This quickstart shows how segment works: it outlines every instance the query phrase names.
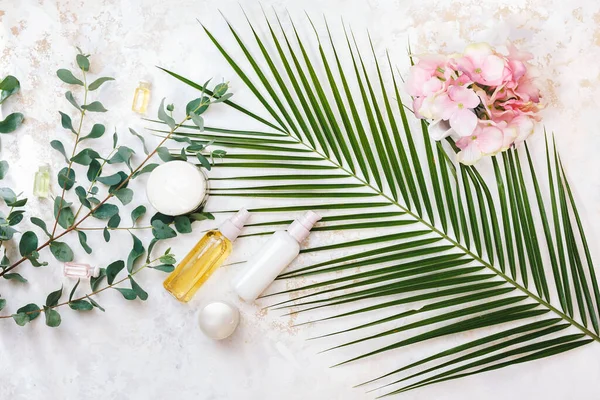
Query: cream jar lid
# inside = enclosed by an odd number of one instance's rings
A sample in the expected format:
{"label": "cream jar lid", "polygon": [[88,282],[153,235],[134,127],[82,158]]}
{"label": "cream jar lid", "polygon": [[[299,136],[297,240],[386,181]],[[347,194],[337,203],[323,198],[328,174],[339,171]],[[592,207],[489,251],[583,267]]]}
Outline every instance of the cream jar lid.
{"label": "cream jar lid", "polygon": [[148,200],[157,211],[165,215],[174,216],[189,213],[199,208],[203,202],[207,194],[207,184],[206,177],[200,169],[194,165],[184,161],[177,160],[165,163],[155,168],[151,173],[147,182],[146,192]]}

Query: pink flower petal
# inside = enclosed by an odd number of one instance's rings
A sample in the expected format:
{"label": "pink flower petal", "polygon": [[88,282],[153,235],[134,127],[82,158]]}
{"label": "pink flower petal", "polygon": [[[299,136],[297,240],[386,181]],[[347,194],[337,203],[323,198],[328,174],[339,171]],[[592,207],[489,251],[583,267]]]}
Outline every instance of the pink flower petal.
{"label": "pink flower petal", "polygon": [[472,138],[464,138],[470,140],[471,143],[465,147],[457,154],[457,158],[460,163],[467,165],[471,165],[475,164],[479,160],[480,160],[483,155],[475,142]]}
{"label": "pink flower petal", "polygon": [[495,55],[491,55],[486,58],[481,66],[483,78],[491,85],[496,85],[501,83],[503,77],[505,66],[505,60]]}
{"label": "pink flower petal", "polygon": [[466,88],[462,86],[450,86],[448,93],[449,96],[454,102],[462,104],[464,108],[475,108],[480,103],[480,99],[474,91]]}
{"label": "pink flower petal", "polygon": [[477,137],[476,142],[479,149],[484,155],[488,155],[493,154],[499,151],[503,144],[504,135],[500,129],[494,126],[489,126],[483,128]]}
{"label": "pink flower petal", "polygon": [[478,120],[476,115],[470,109],[462,108],[453,113],[449,120],[451,126],[456,133],[460,136],[468,136],[472,135],[477,125]]}

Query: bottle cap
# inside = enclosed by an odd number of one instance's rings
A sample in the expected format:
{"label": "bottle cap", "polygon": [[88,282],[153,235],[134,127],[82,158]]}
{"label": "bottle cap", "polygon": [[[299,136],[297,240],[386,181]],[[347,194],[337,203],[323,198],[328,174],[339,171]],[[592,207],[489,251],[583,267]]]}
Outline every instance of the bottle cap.
{"label": "bottle cap", "polygon": [[293,237],[300,243],[306,239],[310,233],[310,231],[316,222],[320,220],[321,216],[312,211],[307,211],[303,216],[297,219],[289,226],[287,230],[289,234]]}
{"label": "bottle cap", "polygon": [[222,234],[228,239],[232,242],[235,241],[248,218],[251,213],[244,208],[242,208],[234,215],[223,223],[219,229]]}
{"label": "bottle cap", "polygon": [[100,268],[97,266],[95,266],[91,268],[92,270],[91,277],[98,277],[100,273]]}

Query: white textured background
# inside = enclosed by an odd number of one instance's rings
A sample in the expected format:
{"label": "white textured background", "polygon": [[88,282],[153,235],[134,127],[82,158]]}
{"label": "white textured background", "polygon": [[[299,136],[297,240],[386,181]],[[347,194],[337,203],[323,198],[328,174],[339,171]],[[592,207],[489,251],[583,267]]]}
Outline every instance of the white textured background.
{"label": "white textured background", "polygon": [[[291,327],[293,321],[274,312],[263,312],[252,306],[242,305],[242,325],[232,338],[216,344],[203,336],[197,328],[196,313],[200,306],[211,299],[229,299],[239,305],[226,283],[237,266],[219,270],[188,306],[176,303],[162,290],[162,273],[151,271],[141,274],[139,281],[151,294],[147,302],[125,302],[117,292],[103,293],[98,300],[108,311],[76,315],[72,310],[63,310],[63,323],[59,329],[46,328],[41,318],[23,329],[9,320],[0,320],[0,399],[165,399],[362,399],[371,397],[350,386],[372,375],[377,366],[372,360],[336,369],[327,368],[340,357],[315,354],[322,346],[305,341],[309,330]],[[153,83],[152,111],[163,96],[183,105],[193,93],[153,67],[163,65],[201,82],[210,77],[231,80],[238,103],[254,105],[252,97],[214,49],[196,22],[197,17],[231,45],[231,39],[217,9],[239,24],[243,20],[237,1],[211,0],[63,0],[0,0],[0,75],[15,74],[21,81],[22,93],[4,104],[3,115],[18,110],[25,113],[27,122],[16,134],[2,136],[2,158],[10,162],[9,183],[31,197],[33,174],[41,162],[50,162],[56,174],[62,158],[48,146],[49,139],[60,138],[68,145],[68,135],[60,126],[58,110],[70,110],[63,96],[66,87],[54,75],[58,68],[74,66],[75,45],[92,54],[92,74],[113,76],[118,79],[95,93],[110,111],[93,119],[106,124],[109,133],[115,127],[125,138],[127,126],[142,130],[144,125],[129,107],[137,80],[149,78]],[[549,108],[543,112],[547,129],[556,133],[564,161],[582,210],[596,259],[600,217],[600,181],[598,151],[600,147],[600,7],[596,0],[462,1],[434,0],[361,1],[357,0],[299,1],[262,1],[283,13],[287,8],[304,29],[309,29],[303,18],[304,9],[318,20],[323,13],[333,22],[341,16],[363,37],[364,29],[369,28],[379,55],[387,48],[403,73],[406,69],[405,49],[409,38],[415,52],[460,51],[469,41],[486,40],[499,45],[508,37],[534,56],[533,62],[540,70],[542,90]],[[600,345],[595,344],[545,360],[438,385],[403,395],[410,399],[597,399],[597,382],[600,375]],[[25,285],[2,282],[2,296],[8,298],[10,311],[27,302],[43,303],[45,296],[64,282],[58,265],[36,270],[26,265],[19,269],[31,282]],[[107,246],[98,234],[93,236],[94,262],[102,266],[129,251],[128,233],[122,232]],[[30,212],[51,221],[50,202],[31,198]],[[182,256],[201,233],[170,241],[176,254]],[[260,21],[261,11],[257,1],[241,1],[253,21]],[[232,260],[244,259],[253,243],[248,240],[236,247]],[[206,117],[216,126],[227,117],[218,111]],[[539,135],[531,141],[537,154],[541,143]],[[78,261],[86,256],[76,243]],[[196,232],[213,226],[196,224]],[[410,351],[411,358],[419,356],[419,348]]]}

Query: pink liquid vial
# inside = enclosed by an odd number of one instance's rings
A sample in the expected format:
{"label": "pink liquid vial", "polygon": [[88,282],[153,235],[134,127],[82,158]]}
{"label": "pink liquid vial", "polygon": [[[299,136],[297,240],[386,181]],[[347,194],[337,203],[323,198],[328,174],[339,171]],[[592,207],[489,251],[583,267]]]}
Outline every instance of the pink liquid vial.
{"label": "pink liquid vial", "polygon": [[75,278],[86,278],[97,277],[99,274],[99,267],[92,267],[88,264],[79,263],[71,262],[65,262],[63,272],[66,277]]}

